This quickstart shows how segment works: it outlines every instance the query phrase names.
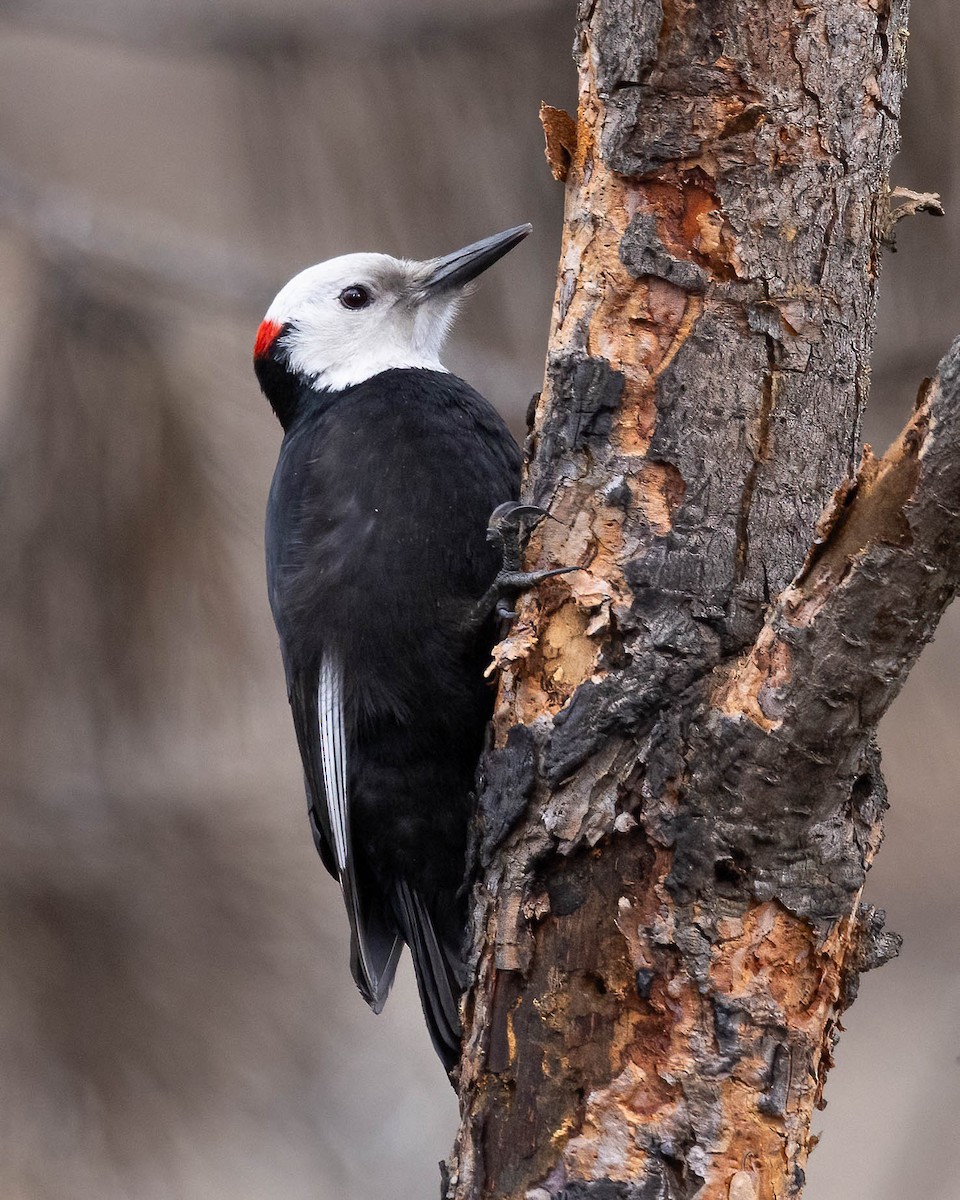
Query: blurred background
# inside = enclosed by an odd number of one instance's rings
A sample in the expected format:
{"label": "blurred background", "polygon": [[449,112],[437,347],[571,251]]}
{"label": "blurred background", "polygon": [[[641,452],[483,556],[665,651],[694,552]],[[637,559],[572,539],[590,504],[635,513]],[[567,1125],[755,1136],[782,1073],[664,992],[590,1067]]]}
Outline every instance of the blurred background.
{"label": "blurred background", "polygon": [[[0,907],[0,1194],[7,1200],[327,1200],[417,1200],[438,1195],[437,1161],[448,1153],[456,1123],[455,1099],[429,1046],[408,968],[380,1019],[368,1012],[351,983],[342,902],[314,854],[262,571],[262,510],[281,434],[251,372],[252,333],[275,290],[301,266],[355,248],[427,257],[529,218],[536,234],[487,278],[461,319],[448,362],[502,408],[516,427],[541,377],[563,198],[542,157],[538,102],[573,107],[572,0],[492,0],[460,7],[441,0],[30,0],[0,7],[0,772],[3,799]],[[807,1193],[810,1200],[957,1200],[953,1153],[960,1098],[960,738],[960,611],[949,615],[882,730],[893,811],[868,896],[907,938],[901,959],[864,980],[831,1076]],[[960,93],[955,0],[925,0],[912,17],[910,86],[895,184],[942,192],[949,216],[901,224],[899,253],[887,259],[868,439],[882,449],[909,413],[917,385],[960,329]]]}

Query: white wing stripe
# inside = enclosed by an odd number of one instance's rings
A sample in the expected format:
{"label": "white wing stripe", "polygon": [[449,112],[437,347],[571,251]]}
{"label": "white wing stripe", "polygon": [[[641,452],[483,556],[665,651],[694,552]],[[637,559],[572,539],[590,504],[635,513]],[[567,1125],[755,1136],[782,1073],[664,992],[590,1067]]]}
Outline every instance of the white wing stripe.
{"label": "white wing stripe", "polygon": [[347,767],[344,732],[342,677],[340,669],[329,655],[325,655],[321,665],[318,694],[318,716],[322,766],[328,816],[333,836],[337,864],[341,872],[345,871],[347,859],[348,800],[347,791]]}

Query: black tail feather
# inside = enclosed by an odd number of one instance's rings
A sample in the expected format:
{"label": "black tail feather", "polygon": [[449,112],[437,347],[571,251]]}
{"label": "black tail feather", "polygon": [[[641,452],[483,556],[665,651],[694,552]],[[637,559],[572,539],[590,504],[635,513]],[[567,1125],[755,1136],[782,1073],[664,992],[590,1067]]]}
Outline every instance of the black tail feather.
{"label": "black tail feather", "polygon": [[346,872],[341,882],[351,927],[351,969],[361,994],[376,1014],[382,1011],[394,979],[396,967],[402,948],[401,936],[391,915],[383,911],[379,899],[358,885],[351,872]]}
{"label": "black tail feather", "polygon": [[459,948],[444,944],[438,937],[434,923],[421,895],[402,880],[396,887],[397,917],[404,939],[410,947],[422,1006],[434,1047],[448,1072],[458,1063],[460,1053],[462,1033],[459,1015],[459,1000],[463,987]]}

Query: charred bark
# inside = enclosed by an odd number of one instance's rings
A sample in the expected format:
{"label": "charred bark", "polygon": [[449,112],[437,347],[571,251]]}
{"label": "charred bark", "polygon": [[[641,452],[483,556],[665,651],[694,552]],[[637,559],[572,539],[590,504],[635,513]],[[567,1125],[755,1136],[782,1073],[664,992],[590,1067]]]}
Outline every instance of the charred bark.
{"label": "charred bark", "polygon": [[531,566],[577,565],[530,597],[498,655],[501,695],[480,794],[475,986],[466,1003],[468,1035],[460,1079],[463,1120],[446,1191],[451,1200],[530,1197],[534,1200],[761,1200],[798,1195],[840,1015],[855,994],[859,972],[896,954],[897,940],[859,897],[881,837],[885,796],[873,731],[960,582],[955,526],[960,489],[956,450],[960,341],[949,352],[900,440],[879,463],[860,447],[860,417],[868,389],[880,247],[890,229],[889,175],[904,77],[906,0],[777,0],[758,6],[739,0],[595,0],[581,3],[576,34],[581,99],[575,131],[548,109],[548,159],[566,183],[566,220],[544,389],[532,416],[527,496],[550,511],[530,551]]}

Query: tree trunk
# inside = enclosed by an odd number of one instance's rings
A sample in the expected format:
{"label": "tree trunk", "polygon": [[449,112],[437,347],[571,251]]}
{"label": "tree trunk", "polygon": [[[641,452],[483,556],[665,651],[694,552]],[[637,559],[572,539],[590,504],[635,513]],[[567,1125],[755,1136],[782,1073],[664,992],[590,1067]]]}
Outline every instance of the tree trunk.
{"label": "tree trunk", "polygon": [[530,564],[579,567],[526,599],[498,658],[502,676],[493,747],[484,764],[477,852],[483,876],[475,901],[477,980],[466,1006],[468,1032],[460,1083],[463,1117],[446,1193],[452,1199],[764,1200],[798,1195],[840,1015],[856,992],[858,973],[897,952],[880,913],[859,904],[865,874],[879,845],[885,797],[873,730],[959,583],[953,524],[960,495],[954,440],[960,345],[954,345],[900,440],[880,463],[859,449],[860,416],[868,389],[880,247],[890,230],[888,172],[895,149],[907,34],[905,0],[594,0],[581,2],[577,30],[580,104],[575,133],[553,115],[550,154],[556,171],[569,151],[564,237],[545,382],[532,425],[527,497],[550,511],[531,544]]}

